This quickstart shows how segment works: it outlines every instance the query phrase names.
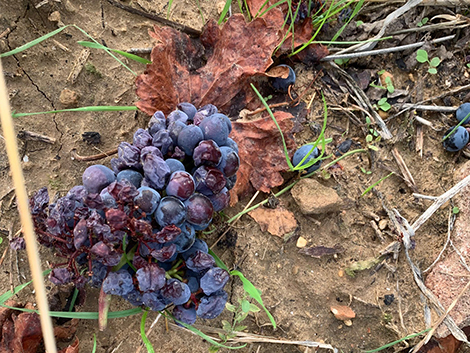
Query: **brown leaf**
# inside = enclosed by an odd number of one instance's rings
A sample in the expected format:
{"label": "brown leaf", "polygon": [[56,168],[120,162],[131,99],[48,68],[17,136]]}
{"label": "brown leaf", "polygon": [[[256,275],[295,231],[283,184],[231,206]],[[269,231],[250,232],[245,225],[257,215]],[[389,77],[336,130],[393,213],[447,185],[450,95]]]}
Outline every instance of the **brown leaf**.
{"label": "brown leaf", "polygon": [[297,222],[292,212],[282,208],[273,209],[260,207],[248,213],[260,226],[262,231],[268,231],[270,234],[281,237],[286,234],[293,232],[297,227]]}
{"label": "brown leaf", "polygon": [[[279,27],[272,25],[260,17],[247,24],[242,15],[233,15],[220,30],[215,21],[210,21],[205,28],[200,42],[190,38],[184,34],[168,27],[156,28],[149,34],[158,41],[151,54],[152,64],[147,65],[147,70],[136,79],[137,94],[141,99],[136,105],[149,115],[158,110],[168,113],[174,109],[177,103],[187,101],[199,106],[210,103],[215,105],[222,111],[230,115],[230,112],[237,113],[250,102],[257,99],[249,84],[253,76],[263,74],[272,63],[271,54],[280,40]],[[203,66],[202,57],[207,57],[207,64]]]}
{"label": "brown leaf", "polygon": [[266,76],[271,77],[281,78],[285,79],[289,76],[289,72],[290,72],[289,68],[285,66],[276,66],[270,69],[266,72]]}
{"label": "brown leaf", "polygon": [[54,329],[54,334],[57,340],[62,341],[69,341],[75,334],[77,330],[79,319],[74,318],[60,326],[55,326]]}
{"label": "brown leaf", "polygon": [[[246,196],[250,190],[250,184],[257,190],[267,193],[273,188],[282,184],[285,181],[280,173],[289,169],[288,168],[282,145],[282,141],[278,130],[270,116],[250,121],[237,121],[233,123],[233,128],[231,136],[237,143],[239,148],[239,155],[241,163],[240,168],[237,174],[237,181],[235,186],[231,191],[231,205],[235,204],[238,200],[238,197]],[[289,113],[277,111],[274,115],[284,134],[290,158],[296,147],[295,141],[289,136],[294,124],[292,120],[293,116]]]}
{"label": "brown leaf", "polygon": [[58,352],[59,353],[79,353],[79,340],[80,339],[76,338],[73,344],[65,348]]}
{"label": "brown leaf", "polygon": [[323,257],[321,256],[338,254],[344,252],[344,250],[341,246],[337,245],[333,247],[317,246],[300,249],[299,252],[300,253],[311,256],[316,258],[320,258]]}
{"label": "brown leaf", "polygon": [[14,320],[15,332],[15,336],[12,342],[12,352],[25,353],[35,353],[40,345],[42,341],[42,334],[40,320],[39,315],[35,313],[31,313],[23,312],[17,316]]}

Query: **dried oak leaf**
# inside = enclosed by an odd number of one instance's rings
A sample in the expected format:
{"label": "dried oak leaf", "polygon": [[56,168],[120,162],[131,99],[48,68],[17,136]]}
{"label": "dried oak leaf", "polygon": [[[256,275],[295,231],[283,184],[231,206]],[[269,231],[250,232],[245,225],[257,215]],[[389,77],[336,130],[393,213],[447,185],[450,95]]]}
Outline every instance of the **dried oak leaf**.
{"label": "dried oak leaf", "polygon": [[[174,109],[177,103],[184,101],[192,102],[196,107],[210,103],[215,105],[222,111],[230,115],[239,111],[253,101],[259,104],[257,98],[249,85],[255,75],[262,75],[273,62],[271,58],[273,51],[282,38],[278,26],[273,26],[263,19],[259,18],[247,23],[242,15],[233,15],[221,28],[213,21],[208,22],[199,41],[188,37],[187,35],[167,27],[156,28],[149,34],[158,41],[151,54],[152,64],[147,65],[146,71],[136,79],[136,91],[140,99],[136,104],[141,110],[151,115],[158,110],[168,113]],[[204,66],[203,58],[207,58],[207,62]]]}
{"label": "dried oak leaf", "polygon": [[[247,121],[239,120],[233,123],[233,129],[230,136],[237,142],[239,149],[239,155],[241,163],[237,176],[237,181],[234,188],[230,191],[232,206],[238,202],[238,197],[246,196],[251,191],[251,186],[255,189],[267,193],[273,188],[283,184],[284,180],[280,173],[289,169],[288,167],[283,150],[282,142],[279,131],[271,118],[268,116],[257,120]],[[294,125],[293,116],[289,113],[281,111],[275,111],[274,115],[284,135],[290,158],[296,147],[295,140],[289,135]]]}
{"label": "dried oak leaf", "polygon": [[281,208],[272,209],[260,207],[248,213],[260,226],[262,231],[268,231],[270,234],[281,237],[287,234],[292,232],[296,229],[298,225],[293,213],[291,211]]}

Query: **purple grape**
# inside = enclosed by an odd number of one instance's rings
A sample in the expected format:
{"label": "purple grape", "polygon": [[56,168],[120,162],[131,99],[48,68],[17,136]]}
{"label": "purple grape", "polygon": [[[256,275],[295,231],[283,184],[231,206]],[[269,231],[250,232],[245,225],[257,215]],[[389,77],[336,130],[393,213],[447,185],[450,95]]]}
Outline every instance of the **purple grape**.
{"label": "purple grape", "polygon": [[196,238],[194,243],[191,247],[191,248],[181,254],[184,260],[186,261],[190,256],[194,254],[199,250],[205,253],[208,253],[208,249],[209,250],[206,242],[198,238]]}
{"label": "purple grape", "polygon": [[238,145],[233,139],[229,137],[226,142],[225,146],[232,148],[238,155],[239,151]]}
{"label": "purple grape", "polygon": [[197,316],[204,319],[213,319],[220,315],[225,308],[225,305],[227,301],[228,297],[227,293],[224,291],[220,291],[210,296],[205,296],[201,298],[197,311]]}
{"label": "purple grape", "polygon": [[189,199],[185,201],[186,210],[187,214],[187,222],[193,225],[196,230],[201,230],[206,228],[210,223],[212,219],[213,211],[213,206],[211,202],[207,196],[200,194],[193,194]]}
{"label": "purple grape", "polygon": [[108,186],[101,191],[99,195],[103,203],[103,207],[106,208],[116,208],[117,206],[116,200],[114,198],[109,192],[108,187],[110,186]]}
{"label": "purple grape", "polygon": [[294,85],[296,80],[296,76],[294,71],[290,66],[283,64],[282,64],[278,66],[281,67],[288,67],[289,71],[289,74],[287,78],[275,77],[277,78],[272,78],[271,82],[275,90],[285,93],[289,92],[288,91],[289,86]]}
{"label": "purple grape", "polygon": [[210,195],[219,193],[225,186],[226,180],[222,172],[216,168],[204,166],[201,166],[195,170],[193,174],[193,177],[195,181],[196,188],[195,190],[207,196]]}
{"label": "purple grape", "polygon": [[219,212],[229,206],[230,202],[230,195],[229,190],[225,187],[217,194],[216,194],[208,196],[213,206],[214,212]]}
{"label": "purple grape", "polygon": [[127,271],[123,269],[116,272],[110,272],[104,280],[103,283],[102,288],[105,294],[110,294],[115,295],[122,296],[126,295],[135,289],[132,278],[131,274]]}
{"label": "purple grape", "polygon": [[94,244],[92,248],[90,249],[90,253],[94,254],[97,258],[97,260],[107,266],[115,266],[119,263],[121,258],[121,254],[120,254],[101,241],[95,244]]}
{"label": "purple grape", "polygon": [[104,265],[101,262],[94,260],[92,262],[92,273],[89,282],[92,287],[96,288],[100,288],[108,272],[108,267]]}
{"label": "purple grape", "polygon": [[193,152],[193,158],[195,166],[198,167],[201,165],[213,166],[217,166],[221,162],[222,154],[220,149],[218,145],[212,140],[202,140],[198,145]]}
{"label": "purple grape", "polygon": [[[443,140],[443,145],[446,150],[450,152],[456,152],[462,149],[466,146],[469,141],[469,134],[467,130],[463,127],[459,126],[456,131],[447,138],[448,139]],[[444,136],[447,136],[454,128],[454,126],[445,132]]]}
{"label": "purple grape", "polygon": [[129,220],[129,216],[122,210],[118,209],[108,209],[105,214],[108,225],[114,230],[119,230],[125,228],[127,225]]}
{"label": "purple grape", "polygon": [[93,193],[98,194],[103,189],[114,181],[115,181],[116,177],[113,171],[107,167],[103,165],[92,165],[85,170],[82,177],[83,185],[86,189],[88,193]]}
{"label": "purple grape", "polygon": [[218,113],[218,111],[217,107],[211,104],[207,104],[199,109],[198,110],[193,119],[195,125],[199,125],[205,118],[214,114]]}
{"label": "purple grape", "polygon": [[164,188],[167,181],[170,176],[170,170],[168,166],[163,159],[154,155],[147,155],[144,161],[143,166],[144,171],[145,175],[145,181],[148,182],[149,186],[157,190],[161,190]]}
{"label": "purple grape", "polygon": [[163,155],[165,155],[169,152],[173,150],[173,140],[170,135],[168,130],[164,129],[156,132],[153,136],[152,145],[160,149]]}
{"label": "purple grape", "polygon": [[10,242],[10,248],[13,250],[18,251],[26,249],[26,245],[25,240],[23,237],[15,237],[17,238],[13,238]]}
{"label": "purple grape", "polygon": [[143,186],[136,190],[140,193],[134,198],[134,204],[139,207],[139,209],[149,215],[155,212],[156,208],[157,208],[161,198],[160,194],[154,189],[147,187]]}
{"label": "purple grape", "polygon": [[160,311],[164,309],[167,305],[171,303],[165,298],[161,295],[160,291],[156,292],[148,292],[143,294],[142,298],[144,305],[150,308],[151,310],[156,311]]}
{"label": "purple grape", "polygon": [[[292,161],[293,165],[296,166],[300,163],[305,156],[310,153],[306,160],[301,165],[305,165],[312,160],[316,159],[320,155],[320,151],[315,147],[312,152],[312,149],[313,145],[304,145],[299,148],[294,154]],[[321,165],[321,160],[320,160],[306,169],[308,174],[314,171],[319,169]]]}
{"label": "purple grape", "polygon": [[176,258],[177,251],[176,253],[177,248],[175,244],[169,244],[171,245],[164,246],[160,249],[155,250],[151,252],[151,256],[157,260],[161,262],[167,262],[174,261]]}
{"label": "purple grape", "polygon": [[165,115],[160,111],[156,111],[150,120],[148,124],[148,130],[151,136],[154,136],[156,132],[166,128],[166,120]]}
{"label": "purple grape", "polygon": [[168,126],[173,122],[179,121],[185,124],[189,119],[188,115],[184,112],[180,110],[176,110],[172,112],[167,116],[167,122]]}
{"label": "purple grape", "polygon": [[73,232],[74,237],[73,242],[74,240],[74,245],[77,250],[81,248],[83,246],[89,246],[89,236],[88,231],[87,222],[85,219],[81,219],[76,225]]}
{"label": "purple grape", "polygon": [[127,180],[133,185],[137,188],[139,188],[143,179],[143,175],[139,172],[131,169],[126,169],[121,171],[117,174],[116,181],[120,182],[123,180]]}
{"label": "purple grape", "polygon": [[[88,193],[86,189],[83,185],[79,185],[71,188],[66,195],[76,200],[76,201],[83,202],[83,200],[86,196]],[[49,201],[48,196],[47,198],[47,204]],[[32,209],[32,212],[34,215],[33,211]],[[47,188],[46,191],[47,193]]]}
{"label": "purple grape", "polygon": [[[43,213],[49,204],[49,196],[48,192],[47,187],[43,187],[36,192],[31,198],[29,203],[30,209],[32,215],[39,215]],[[79,188],[77,187],[72,188],[67,195],[71,196],[70,193],[74,190],[74,193],[71,194],[75,196],[75,192],[80,195],[83,191],[83,185],[82,188],[73,190],[75,188]],[[87,194],[86,189],[84,192],[85,196]],[[78,200],[78,195],[74,197]]]}
{"label": "purple grape", "polygon": [[141,128],[140,128],[134,133],[133,140],[133,145],[139,149],[152,145],[152,137],[148,131]]}
{"label": "purple grape", "polygon": [[137,270],[136,275],[137,282],[140,290],[143,292],[155,291],[161,288],[165,285],[165,271],[159,267],[156,263],[151,263]]}
{"label": "purple grape", "polygon": [[207,117],[198,125],[202,131],[204,135],[204,140],[212,140],[216,142],[219,146],[223,146],[227,141],[229,133],[228,123],[226,122],[227,116],[218,113]]}
{"label": "purple grape", "polygon": [[189,173],[185,171],[177,171],[172,174],[166,188],[166,192],[168,196],[174,196],[182,200],[185,200],[193,194],[195,189],[195,185],[193,177]]}
{"label": "purple grape", "polygon": [[189,275],[189,271],[186,271],[187,284],[191,291],[191,293],[195,293],[196,292],[200,289],[200,285],[199,280],[196,276],[191,276]]}
{"label": "purple grape", "polygon": [[177,279],[172,278],[167,280],[161,291],[162,296],[172,302],[176,305],[181,305],[186,303],[190,298],[191,292],[189,288],[186,284],[182,282]]}
{"label": "purple grape", "polygon": [[198,126],[192,125],[188,125],[179,133],[178,138],[178,146],[184,151],[187,156],[192,156],[194,148],[196,147],[198,143],[204,139],[204,135],[202,131]]}
{"label": "purple grape", "polygon": [[54,284],[57,285],[61,285],[69,283],[72,281],[72,276],[68,269],[66,268],[56,268],[51,271],[51,272],[49,276],[49,280]]}
{"label": "purple grape", "polygon": [[230,277],[229,273],[225,270],[218,267],[214,267],[207,271],[203,276],[200,281],[201,288],[206,295],[210,295],[220,290],[225,286],[228,281]]}
{"label": "purple grape", "polygon": [[167,225],[161,230],[153,234],[153,237],[157,242],[162,244],[174,241],[182,232],[180,228],[173,224],[169,225]]}
{"label": "purple grape", "polygon": [[128,167],[124,160],[123,160],[120,158],[112,158],[110,162],[112,170],[117,174],[121,171],[127,169],[128,169]]}
{"label": "purple grape", "polygon": [[186,156],[185,152],[182,150],[177,146],[175,146],[174,151],[171,155],[172,158],[174,159],[181,160],[185,158]]}
{"label": "purple grape", "polygon": [[468,124],[470,121],[470,103],[462,103],[464,104],[460,105],[456,112],[456,117],[459,122],[465,119],[465,122],[462,124]]}
{"label": "purple grape", "polygon": [[140,158],[140,153],[141,153],[140,149],[134,146],[127,142],[121,142],[119,146],[118,147],[118,158],[125,163],[125,165],[129,168],[141,169]]}
{"label": "purple grape", "polygon": [[188,117],[188,119],[192,121],[197,111],[196,107],[192,104],[187,102],[182,102],[177,105],[177,109],[178,109],[185,113]]}
{"label": "purple grape", "polygon": [[198,273],[211,268],[215,266],[215,261],[213,257],[204,251],[198,250],[186,260],[186,266],[191,270],[197,273]]}
{"label": "purple grape", "polygon": [[175,197],[171,196],[167,196],[162,198],[155,212],[155,218],[158,224],[162,227],[173,224],[177,226],[182,225],[186,218],[186,210],[185,206],[182,201]]}
{"label": "purple grape", "polygon": [[183,163],[176,159],[170,158],[169,158],[164,161],[166,162],[170,169],[171,173],[173,173],[177,171],[185,171],[185,167],[184,167]]}
{"label": "purple grape", "polygon": [[197,316],[196,311],[194,307],[185,308],[185,307],[181,305],[178,305],[173,308],[173,315],[175,319],[185,323],[189,325],[191,325],[195,323]]}
{"label": "purple grape", "polygon": [[138,195],[138,192],[134,185],[124,178],[122,181],[116,182],[111,183],[107,188],[110,195],[114,197],[115,200],[119,203],[127,203],[132,202],[134,198]]}
{"label": "purple grape", "polygon": [[240,160],[238,155],[232,148],[223,145],[220,149],[222,156],[220,163],[216,167],[223,172],[226,177],[230,177],[236,174],[239,168],[240,164]]}
{"label": "purple grape", "polygon": [[128,294],[121,296],[125,299],[130,303],[135,306],[139,306],[143,305],[143,297],[141,293],[138,290],[134,289],[129,293]]}
{"label": "purple grape", "polygon": [[174,145],[176,145],[178,141],[178,137],[180,133],[187,125],[180,121],[176,121],[169,124],[168,129],[169,134],[172,139]]}
{"label": "purple grape", "polygon": [[196,239],[196,235],[194,227],[187,223],[184,223],[181,227],[181,234],[173,241],[171,242],[176,245],[178,253],[182,253],[186,251],[191,248],[191,247],[194,243]]}
{"label": "purple grape", "polygon": [[162,159],[164,158],[162,152],[157,147],[153,146],[146,146],[148,147],[144,147],[141,151],[141,159],[144,164],[147,157],[147,156],[151,155],[155,157],[158,157]]}
{"label": "purple grape", "polygon": [[226,178],[226,188],[229,190],[233,189],[234,185],[235,186],[237,179],[237,174],[234,175],[230,177]]}

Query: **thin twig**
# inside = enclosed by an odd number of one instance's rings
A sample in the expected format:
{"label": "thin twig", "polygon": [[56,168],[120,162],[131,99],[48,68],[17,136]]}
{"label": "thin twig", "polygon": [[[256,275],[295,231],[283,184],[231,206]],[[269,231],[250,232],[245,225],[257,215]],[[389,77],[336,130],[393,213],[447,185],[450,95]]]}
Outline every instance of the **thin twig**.
{"label": "thin twig", "polygon": [[72,158],[79,161],[93,161],[105,158],[115,154],[119,151],[118,150],[117,148],[112,150],[98,154],[95,155],[85,156],[78,155],[75,149],[74,148],[71,152]]}
{"label": "thin twig", "polygon": [[427,43],[435,44],[451,40],[456,36],[454,35],[448,36],[429,41],[429,42],[424,41],[400,46],[396,46],[388,48],[367,51],[357,52],[346,54],[341,54],[329,55],[321,59],[321,61],[331,61],[335,60],[340,59],[342,60],[369,56],[386,54],[388,53],[397,52],[420,47]]}
{"label": "thin twig", "polygon": [[449,212],[448,223],[448,227],[447,238],[446,242],[444,246],[441,250],[439,254],[432,264],[426,269],[422,272],[425,273],[432,269],[437,262],[438,262],[445,251],[451,240],[450,238],[451,236],[451,232],[453,228],[455,217],[455,216],[452,211],[451,209]]}
{"label": "thin twig", "polygon": [[158,22],[163,25],[171,27],[187,34],[194,37],[198,37],[201,35],[201,31],[195,29],[175,22],[156,15],[151,14],[134,8],[123,4],[114,0],[107,0],[110,4],[116,7],[124,10],[130,13],[138,15],[152,20]]}
{"label": "thin twig", "polygon": [[396,147],[395,146],[392,150],[392,154],[394,157],[397,163],[405,181],[409,188],[410,187],[414,192],[418,191],[417,188],[416,184],[412,175],[405,163],[402,157],[398,151]]}
{"label": "thin twig", "polygon": [[412,227],[414,231],[415,231],[431,217],[434,213],[438,209],[446,202],[453,197],[469,184],[470,184],[470,175],[462,180],[449,190],[447,192],[436,198],[433,204],[413,223]]}
{"label": "thin twig", "polygon": [[34,132],[25,130],[23,130],[18,132],[17,137],[24,140],[37,141],[43,142],[45,143],[54,144],[56,141],[56,139],[51,137]]}

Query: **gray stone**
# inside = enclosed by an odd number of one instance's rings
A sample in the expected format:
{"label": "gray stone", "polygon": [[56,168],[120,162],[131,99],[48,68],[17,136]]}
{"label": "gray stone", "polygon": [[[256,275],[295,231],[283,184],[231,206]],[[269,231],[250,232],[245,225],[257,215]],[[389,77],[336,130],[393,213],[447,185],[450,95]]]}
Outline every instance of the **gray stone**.
{"label": "gray stone", "polygon": [[294,199],[300,208],[301,212],[304,214],[322,214],[330,212],[336,212],[341,211],[344,202],[332,188],[324,186],[314,179],[304,179],[300,181],[292,188],[291,193]]}

